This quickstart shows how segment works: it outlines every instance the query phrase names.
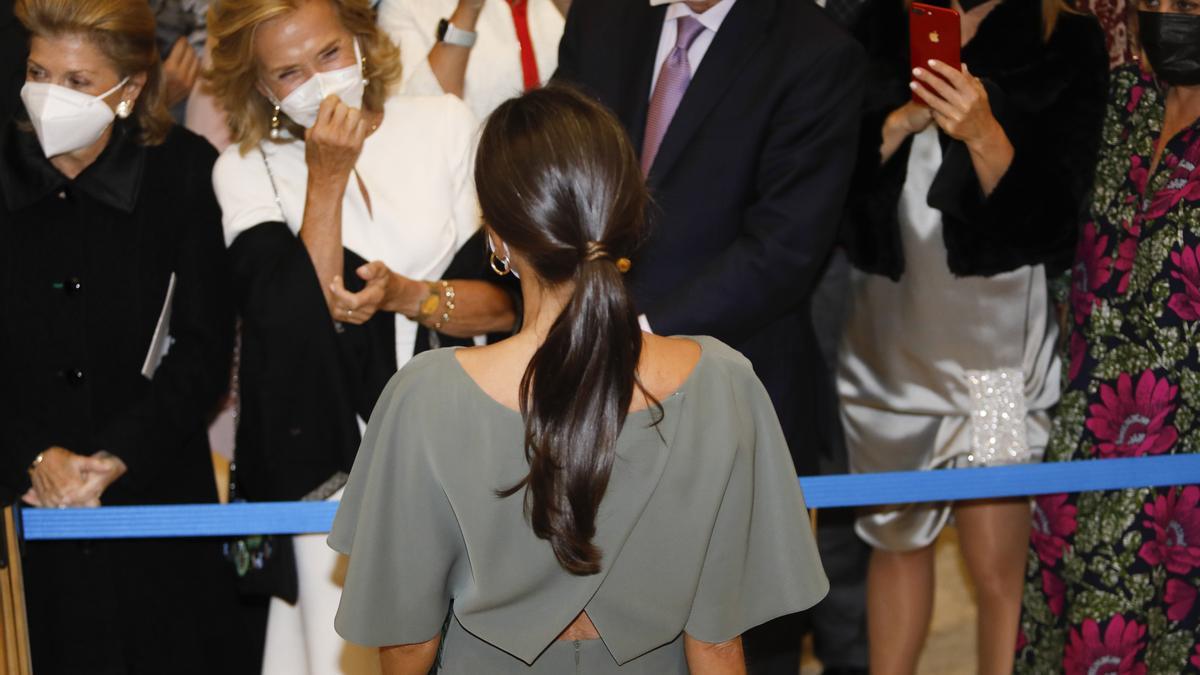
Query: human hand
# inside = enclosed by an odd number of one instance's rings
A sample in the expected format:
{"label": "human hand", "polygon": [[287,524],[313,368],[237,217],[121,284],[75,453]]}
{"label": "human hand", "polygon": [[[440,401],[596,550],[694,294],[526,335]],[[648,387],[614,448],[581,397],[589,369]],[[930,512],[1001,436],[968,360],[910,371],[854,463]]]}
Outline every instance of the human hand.
{"label": "human hand", "polygon": [[23,497],[24,501],[34,506],[45,507],[98,506],[100,496],[110,484],[126,472],[126,467],[121,460],[105,452],[90,457],[77,454],[55,445],[42,453],[42,460],[31,472],[32,487]]}
{"label": "human hand", "polygon": [[992,113],[986,90],[981,81],[971,74],[967,65],[963,64],[961,72],[937,60],[930,60],[927,68],[914,68],[913,74],[915,81],[910,84],[913,90],[929,107],[934,122],[951,137],[963,142],[972,148],[977,148],[995,140],[997,134],[1003,136],[1004,132]]}
{"label": "human hand", "polygon": [[418,303],[425,285],[394,273],[382,261],[373,261],[359,267],[355,272],[365,283],[365,287],[355,294],[347,290],[340,275],[335,276],[330,286],[333,318],[340,322],[360,325],[372,318],[375,313],[382,310],[391,310],[398,305],[406,305],[405,300],[415,296],[414,304]]}
{"label": "human hand", "polygon": [[162,67],[163,72],[164,92],[167,106],[172,107],[186,99],[190,94],[199,75],[201,63],[194,49],[185,38],[180,37],[174,44]]}
{"label": "human hand", "polygon": [[347,105],[337,96],[331,94],[322,101],[316,123],[305,132],[305,150],[310,182],[316,181],[319,189],[326,189],[331,186],[343,187],[360,154],[369,128],[360,110]]}
{"label": "human hand", "polygon": [[889,114],[885,121],[886,132],[891,131],[904,136],[913,135],[919,133],[928,127],[933,120],[930,108],[912,101],[909,101]]}

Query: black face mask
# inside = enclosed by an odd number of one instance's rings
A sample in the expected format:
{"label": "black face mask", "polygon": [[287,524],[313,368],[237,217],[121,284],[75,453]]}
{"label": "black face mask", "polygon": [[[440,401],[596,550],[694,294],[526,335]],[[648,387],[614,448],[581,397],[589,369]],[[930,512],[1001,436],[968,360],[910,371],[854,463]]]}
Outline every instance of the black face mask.
{"label": "black face mask", "polygon": [[1165,84],[1177,86],[1187,86],[1200,84],[1200,15],[1139,11],[1138,16],[1140,41],[1154,74]]}

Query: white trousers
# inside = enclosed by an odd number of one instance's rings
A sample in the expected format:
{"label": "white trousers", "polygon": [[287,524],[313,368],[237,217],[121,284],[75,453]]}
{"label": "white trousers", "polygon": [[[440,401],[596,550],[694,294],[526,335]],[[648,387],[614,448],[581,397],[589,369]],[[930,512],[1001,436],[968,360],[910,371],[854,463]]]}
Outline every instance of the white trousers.
{"label": "white trousers", "polygon": [[[293,537],[299,584],[298,601],[294,606],[278,598],[271,598],[262,675],[380,675],[378,650],[347,643],[334,631],[334,621],[349,558],[332,550],[326,543],[326,534],[297,535]],[[341,496],[339,491],[334,500]]]}

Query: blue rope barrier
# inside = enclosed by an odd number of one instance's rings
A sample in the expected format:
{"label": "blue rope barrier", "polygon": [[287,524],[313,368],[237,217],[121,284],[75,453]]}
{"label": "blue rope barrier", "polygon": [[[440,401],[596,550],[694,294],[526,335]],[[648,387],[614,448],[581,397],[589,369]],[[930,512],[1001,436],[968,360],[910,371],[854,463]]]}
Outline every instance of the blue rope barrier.
{"label": "blue rope barrier", "polygon": [[[1025,496],[1044,494],[1151,487],[1200,483],[1200,455],[1173,455],[1168,456],[933,471],[898,472],[799,478],[808,506],[816,509]],[[329,531],[337,504],[332,502],[279,502],[257,503],[150,506],[120,506],[89,509],[23,509],[25,539],[33,540],[144,538],[320,533]]]}

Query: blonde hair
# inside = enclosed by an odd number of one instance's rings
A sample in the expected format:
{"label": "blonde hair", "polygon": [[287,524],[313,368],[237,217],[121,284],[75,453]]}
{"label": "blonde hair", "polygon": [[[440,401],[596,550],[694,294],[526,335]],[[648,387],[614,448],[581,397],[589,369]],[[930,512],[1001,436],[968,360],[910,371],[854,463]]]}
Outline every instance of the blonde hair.
{"label": "blonde hair", "polygon": [[164,99],[160,56],[156,41],[154,16],[146,0],[17,0],[14,10],[16,16],[32,36],[47,38],[68,35],[83,35],[109,60],[122,78],[139,73],[146,73],[146,81],[134,106],[133,117],[140,129],[140,141],[147,146],[162,143],[173,124]]}
{"label": "blonde hair", "polygon": [[[225,110],[232,141],[245,153],[269,136],[274,105],[258,91],[259,73],[253,43],[256,29],[260,24],[298,9],[302,3],[317,0],[214,0],[208,12],[208,33],[213,42],[212,67],[205,73],[208,88]],[[392,86],[401,79],[400,51],[377,25],[374,11],[367,0],[322,0],[333,6],[344,28],[353,34],[359,42],[365,62],[364,76],[368,79],[363,98],[363,109],[381,111]],[[296,137],[303,137],[303,128],[280,112],[280,119]]]}

